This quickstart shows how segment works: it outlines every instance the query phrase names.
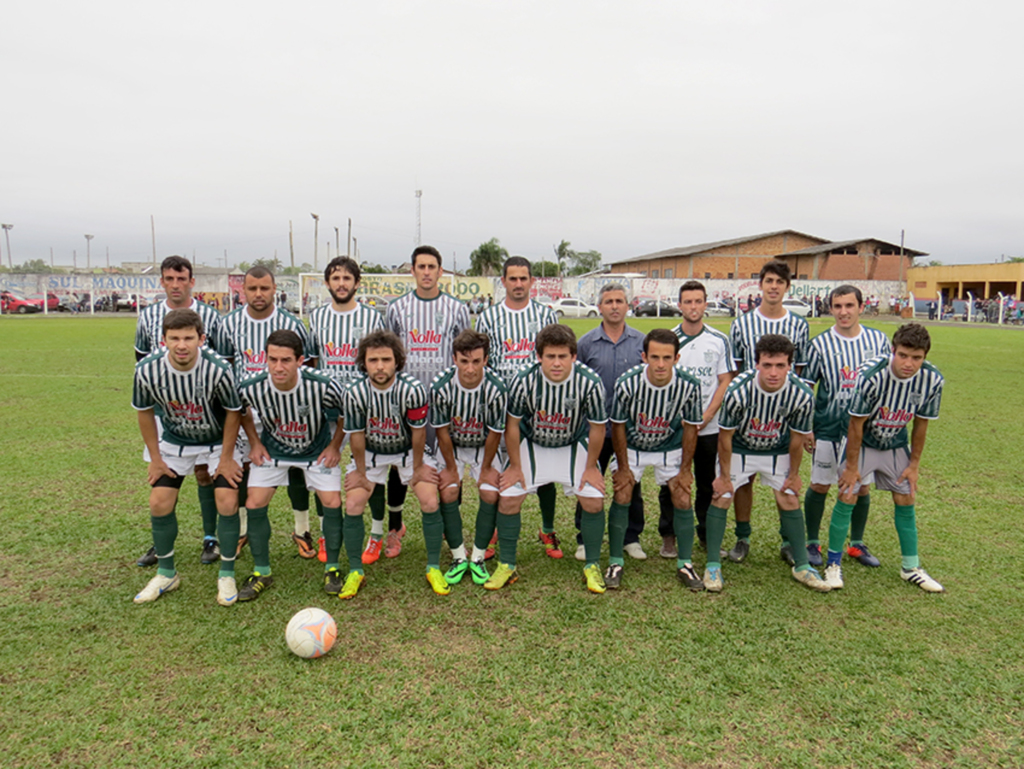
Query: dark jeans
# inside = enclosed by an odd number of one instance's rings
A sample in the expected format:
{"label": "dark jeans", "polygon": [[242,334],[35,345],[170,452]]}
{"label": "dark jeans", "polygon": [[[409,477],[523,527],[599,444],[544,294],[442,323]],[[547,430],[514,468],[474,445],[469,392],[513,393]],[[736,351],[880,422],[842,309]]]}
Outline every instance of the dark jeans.
{"label": "dark jeans", "polygon": [[[697,522],[696,531],[698,538],[703,544],[706,540],[706,516],[713,494],[712,488],[715,476],[718,434],[698,436],[695,452],[693,471],[696,489],[694,504]],[[670,491],[667,486],[661,486],[659,493],[659,504],[660,508],[659,531],[662,537],[674,536],[673,508]]]}
{"label": "dark jeans", "polygon": [[[640,535],[644,529],[644,509],[640,482],[634,485],[629,511],[629,515],[624,544],[637,543]],[[601,472],[605,473],[610,460],[614,454],[611,437],[607,436],[605,440],[598,461]],[[582,544],[582,536],[580,532],[583,511],[581,505],[577,502],[575,514],[575,520],[577,544]]]}

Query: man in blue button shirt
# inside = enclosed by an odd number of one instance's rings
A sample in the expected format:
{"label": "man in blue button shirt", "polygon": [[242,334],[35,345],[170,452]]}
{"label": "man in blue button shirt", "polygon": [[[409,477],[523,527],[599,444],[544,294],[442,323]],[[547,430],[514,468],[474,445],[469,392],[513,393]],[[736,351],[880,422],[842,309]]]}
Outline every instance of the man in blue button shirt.
{"label": "man in blue button shirt", "polygon": [[[626,325],[625,320],[628,307],[627,291],[622,284],[608,283],[601,287],[598,298],[598,305],[602,318],[601,324],[581,337],[578,342],[577,360],[594,370],[601,378],[606,394],[606,408],[611,409],[615,384],[621,375],[642,363],[644,334]],[[633,558],[643,560],[647,557],[638,541],[644,527],[644,511],[640,483],[634,486],[623,550]],[[600,469],[604,473],[613,453],[610,422],[599,460]],[[578,547],[576,553],[577,560],[585,560],[580,530],[582,510],[577,502],[576,521]]]}

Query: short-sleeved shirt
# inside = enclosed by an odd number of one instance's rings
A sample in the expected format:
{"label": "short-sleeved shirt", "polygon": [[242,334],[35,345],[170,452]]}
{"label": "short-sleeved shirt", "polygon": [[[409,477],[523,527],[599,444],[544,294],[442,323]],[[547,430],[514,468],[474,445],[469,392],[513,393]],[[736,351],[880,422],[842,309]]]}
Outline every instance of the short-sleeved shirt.
{"label": "short-sleeved shirt", "polygon": [[[672,330],[680,340],[680,358],[677,365],[700,382],[703,409],[707,409],[719,385],[718,376],[736,371],[729,336],[703,323],[701,332],[693,336],[687,336],[680,324]],[[717,412],[699,435],[717,434],[719,428]]]}
{"label": "short-sleeved shirt", "polygon": [[782,318],[770,319],[761,314],[759,308],[735,318],[730,330],[730,340],[734,361],[739,371],[753,370],[755,362],[755,347],[758,340],[766,334],[778,334],[788,337],[793,343],[795,348],[793,362],[794,367],[806,365],[809,345],[809,328],[807,320],[788,311]]}
{"label": "short-sleeved shirt", "polygon": [[317,359],[317,369],[329,375],[343,385],[354,381],[362,376],[356,364],[359,343],[361,339],[374,331],[384,329],[384,322],[381,313],[358,302],[355,308],[346,312],[337,311],[330,303],[314,310],[309,315],[313,354]]}
{"label": "short-sleeved shirt", "polygon": [[585,334],[578,340],[577,353],[578,361],[596,372],[600,377],[604,388],[606,410],[610,413],[612,407],[616,383],[621,376],[635,367],[642,364],[644,334],[626,325],[618,341],[612,341],[601,324]]}
{"label": "short-sleeved shirt", "polygon": [[914,377],[899,379],[892,370],[892,354],[867,361],[862,367],[849,406],[849,416],[867,417],[864,428],[863,445],[874,449],[885,450],[906,447],[909,441],[906,426],[913,418],[938,419],[944,379],[938,369],[926,360]]}
{"label": "short-sleeved shirt", "polygon": [[607,420],[604,389],[600,378],[594,371],[577,361],[566,379],[556,384],[544,375],[539,361],[535,361],[517,373],[509,394],[508,416],[520,419],[521,436],[540,446],[554,448],[571,445],[586,439],[589,434],[589,423],[605,424]]}
{"label": "short-sleeved shirt", "polygon": [[457,447],[478,448],[485,445],[489,430],[499,434],[504,432],[507,403],[507,390],[497,374],[489,369],[485,371],[482,381],[473,389],[464,388],[459,380],[457,367],[453,366],[437,377],[431,382],[430,405],[430,423],[435,428],[448,427],[453,445]]}
{"label": "short-sleeved shirt", "polygon": [[610,422],[626,424],[627,445],[631,449],[647,452],[665,452],[680,448],[684,423],[699,425],[702,421],[701,383],[681,368],[674,368],[671,380],[663,386],[656,386],[649,380],[647,364],[634,368],[620,377],[616,384]]}
{"label": "short-sleeved shirt", "polygon": [[236,380],[240,381],[263,372],[267,366],[266,340],[276,330],[290,330],[296,333],[302,342],[305,357],[313,357],[313,352],[308,333],[303,323],[296,316],[276,306],[271,315],[264,319],[253,319],[249,313],[246,305],[234,310],[223,318],[224,357],[233,359]]}
{"label": "short-sleeved shirt", "polygon": [[808,363],[800,377],[812,385],[818,384],[814,420],[814,430],[816,438],[837,442],[846,436],[849,420],[848,408],[859,374],[859,368],[866,360],[891,353],[891,346],[885,334],[877,329],[862,327],[857,337],[849,338],[837,333],[833,327],[811,339]]}
{"label": "short-sleeved shirt", "polygon": [[558,322],[554,312],[548,307],[531,299],[523,309],[510,309],[504,301],[485,310],[477,320],[476,331],[488,335],[490,343],[487,365],[499,374],[505,384],[509,386],[517,371],[523,366],[535,360],[535,342],[538,332],[546,326]]}
{"label": "short-sleeved shirt", "polygon": [[406,352],[406,364],[402,371],[420,382],[429,383],[452,364],[454,339],[463,331],[471,327],[468,309],[463,303],[443,292],[433,299],[422,299],[413,291],[390,304],[387,310],[386,328],[399,335]]}
{"label": "short-sleeved shirt", "polygon": [[144,358],[136,364],[133,387],[132,405],[137,410],[160,409],[163,431],[160,440],[177,445],[211,445],[222,442],[226,411],[239,411],[242,406],[229,363],[206,346],[199,350],[195,365],[188,371],[180,371],[174,368],[168,359],[166,348],[160,349]]}
{"label": "short-sleeved shirt", "polygon": [[403,371],[398,373],[390,386],[385,390],[377,389],[366,376],[352,382],[348,387],[344,412],[345,417],[344,424],[347,433],[364,432],[367,449],[376,454],[392,455],[404,453],[412,448],[412,428],[426,427],[428,420],[428,402],[426,388],[416,379]]}
{"label": "short-sleeved shirt", "polygon": [[[165,300],[151,305],[141,311],[138,319],[135,340],[135,352],[145,355],[160,349],[163,345],[163,320],[171,310]],[[207,345],[220,354],[225,354],[225,345],[222,326],[222,318],[216,309],[193,298],[191,305],[187,308],[197,312],[202,320],[207,341]]]}
{"label": "short-sleeved shirt", "polygon": [[262,424],[261,441],[272,460],[304,462],[314,462],[331,441],[330,414],[340,413],[344,399],[342,388],[328,376],[301,366],[297,382],[291,390],[283,391],[275,387],[267,371],[243,381],[239,388],[244,402],[259,413]]}
{"label": "short-sleeved shirt", "polygon": [[720,412],[720,430],[734,430],[732,448],[734,453],[748,455],[779,455],[789,453],[790,432],[809,433],[813,427],[814,396],[812,390],[791,371],[780,390],[769,393],[760,386],[756,369],[739,374],[727,388]]}

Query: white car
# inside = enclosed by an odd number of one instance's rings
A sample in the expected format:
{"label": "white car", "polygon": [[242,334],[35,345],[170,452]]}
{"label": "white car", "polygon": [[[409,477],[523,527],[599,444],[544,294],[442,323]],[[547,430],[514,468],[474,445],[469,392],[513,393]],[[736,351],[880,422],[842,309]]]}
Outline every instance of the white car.
{"label": "white car", "polygon": [[806,317],[810,315],[812,310],[811,306],[798,299],[792,298],[787,298],[782,301],[782,306],[794,314],[801,317]]}
{"label": "white car", "polygon": [[576,298],[561,298],[551,304],[550,307],[555,314],[557,318],[561,319],[565,317],[578,318],[595,318],[599,316],[599,311],[597,307],[586,303]]}
{"label": "white car", "polygon": [[710,300],[707,302],[705,314],[708,317],[731,317],[733,314],[733,309],[720,300]]}

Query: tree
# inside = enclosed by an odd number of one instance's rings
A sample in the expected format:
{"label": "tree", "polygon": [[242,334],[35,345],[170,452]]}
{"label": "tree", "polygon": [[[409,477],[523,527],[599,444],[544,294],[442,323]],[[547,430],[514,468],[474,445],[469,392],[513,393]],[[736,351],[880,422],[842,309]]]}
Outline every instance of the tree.
{"label": "tree", "polygon": [[1005,261],[1009,263],[1020,263],[1024,262],[1024,257],[1020,256],[1008,256]]}
{"label": "tree", "polygon": [[943,263],[939,260],[935,259],[932,259],[927,262],[924,266],[929,266],[927,267],[936,266],[942,266]]}
{"label": "tree", "polygon": [[64,270],[52,267],[41,259],[29,260],[14,268],[13,272],[17,273],[40,274],[46,274],[63,273]]}
{"label": "tree", "polygon": [[565,274],[566,265],[571,264],[576,253],[571,249],[570,241],[562,240],[558,245],[553,247],[554,252],[559,266],[559,274]]}
{"label": "tree", "polygon": [[284,268],[280,273],[281,275],[292,276],[298,275],[302,273],[309,273],[314,272],[312,265],[308,263],[303,263],[298,266]]}
{"label": "tree", "polygon": [[573,264],[569,271],[568,275],[579,275],[593,272],[601,268],[602,256],[600,252],[593,250],[582,252],[573,252]]}
{"label": "tree", "polygon": [[503,265],[509,256],[508,251],[500,245],[499,241],[496,237],[482,244],[470,254],[470,268],[466,274],[477,276],[492,276],[500,274]]}
{"label": "tree", "polygon": [[560,273],[558,264],[550,261],[534,261],[532,264],[532,273],[534,277],[558,277]]}
{"label": "tree", "polygon": [[253,262],[252,267],[260,266],[269,270],[275,274],[279,274],[282,269],[282,262],[276,257],[269,259],[258,259]]}
{"label": "tree", "polygon": [[250,263],[242,261],[237,266],[237,270],[243,273],[247,272],[251,267]]}
{"label": "tree", "polygon": [[362,262],[360,265],[361,272],[369,274],[390,274],[391,270],[382,265],[366,262]]}

